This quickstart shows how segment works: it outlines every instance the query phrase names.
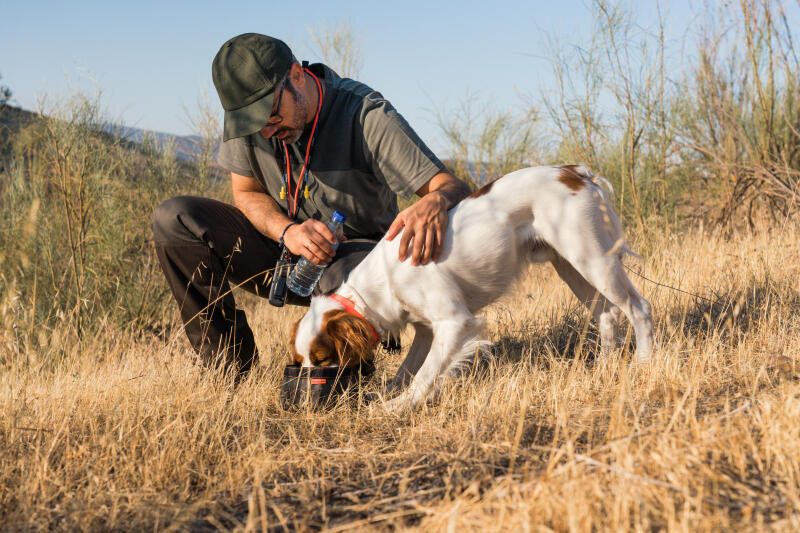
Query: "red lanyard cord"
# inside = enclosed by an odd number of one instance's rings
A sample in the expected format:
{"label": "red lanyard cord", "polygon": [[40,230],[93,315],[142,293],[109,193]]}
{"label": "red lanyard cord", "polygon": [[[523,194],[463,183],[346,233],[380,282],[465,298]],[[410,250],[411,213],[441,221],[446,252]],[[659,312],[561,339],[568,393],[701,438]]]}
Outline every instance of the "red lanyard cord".
{"label": "red lanyard cord", "polygon": [[322,105],[322,89],[321,84],[317,77],[308,69],[303,70],[312,77],[316,83],[318,91],[318,105],[309,139],[303,164],[294,195],[291,194],[291,167],[288,148],[285,142],[281,141],[283,146],[286,164],[286,179],[289,196],[288,201],[288,207],[289,217],[293,220],[297,214],[299,194],[302,185],[307,179],[308,163],[316,129]]}

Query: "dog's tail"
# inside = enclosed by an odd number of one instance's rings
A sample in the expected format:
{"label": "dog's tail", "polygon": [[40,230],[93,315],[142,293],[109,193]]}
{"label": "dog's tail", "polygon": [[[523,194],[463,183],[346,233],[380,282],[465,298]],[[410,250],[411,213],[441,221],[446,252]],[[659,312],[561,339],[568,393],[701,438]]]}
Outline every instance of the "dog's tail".
{"label": "dog's tail", "polygon": [[603,176],[595,175],[591,179],[594,183],[600,185],[602,190],[607,194],[603,196],[607,200],[613,200],[615,192],[611,183],[605,178]]}
{"label": "dog's tail", "polygon": [[629,247],[620,222],[610,203],[604,200],[600,207],[603,212],[603,221],[614,240],[614,245],[605,253],[608,255],[626,253],[644,262],[644,258],[639,254],[635,252]]}
{"label": "dog's tail", "polygon": [[578,165],[568,165],[560,167],[562,169],[571,172],[580,177],[589,181],[598,186],[600,193],[604,201],[612,201],[614,197],[615,193],[613,186],[607,179],[600,175],[596,175],[584,164]]}

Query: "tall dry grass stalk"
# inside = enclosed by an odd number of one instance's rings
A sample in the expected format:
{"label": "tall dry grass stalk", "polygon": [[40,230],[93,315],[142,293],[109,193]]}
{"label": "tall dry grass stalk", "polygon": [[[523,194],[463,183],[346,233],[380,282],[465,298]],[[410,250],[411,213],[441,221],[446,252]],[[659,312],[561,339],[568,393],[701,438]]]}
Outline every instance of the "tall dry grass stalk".
{"label": "tall dry grass stalk", "polygon": [[557,90],[543,94],[542,100],[558,137],[556,156],[570,161],[587,163],[601,173],[612,177],[617,188],[619,205],[634,218],[640,231],[646,230],[645,216],[659,211],[653,207],[658,195],[664,196],[663,184],[669,139],[667,127],[664,57],[666,41],[660,10],[655,31],[640,27],[630,5],[624,2],[596,0],[591,3],[596,27],[587,38],[578,37],[568,45],[555,39],[551,44],[551,62]]}
{"label": "tall dry grass stalk", "polygon": [[361,45],[356,31],[350,23],[342,23],[332,26],[320,26],[309,28],[308,32],[314,43],[315,51],[320,57],[322,61],[343,77],[352,78],[358,78],[363,64],[363,58]]}
{"label": "tall dry grass stalk", "polygon": [[222,178],[222,173],[216,165],[216,158],[222,135],[222,126],[216,102],[212,103],[207,93],[203,92],[199,98],[193,110],[185,109],[187,120],[196,137],[194,141],[195,164],[199,186],[198,194],[202,196],[208,193],[210,185]]}
{"label": "tall dry grass stalk", "polygon": [[[30,367],[24,359],[38,357],[32,350],[6,361],[0,375],[0,521],[9,529],[229,529],[246,531],[288,529],[417,529],[421,531],[600,530],[787,530],[800,528],[800,352],[800,262],[797,253],[800,226],[790,223],[733,234],[732,238],[701,228],[684,233],[650,234],[651,252],[645,264],[629,263],[631,270],[687,292],[675,292],[631,276],[654,306],[659,347],[650,366],[630,366],[631,350],[596,360],[596,333],[585,312],[548,267],[534,267],[509,297],[487,309],[488,333],[499,349],[495,360],[462,381],[444,384],[437,400],[401,417],[370,409],[361,400],[319,413],[282,411],[278,404],[278,385],[283,365],[288,362],[287,329],[303,309],[275,310],[262,300],[246,299],[263,358],[255,373],[236,389],[227,378],[194,367],[186,340],[178,333],[167,343],[142,330],[100,337],[82,347],[67,342],[67,356],[57,368]],[[391,375],[400,359],[380,353],[376,383]]]}
{"label": "tall dry grass stalk", "polygon": [[[87,263],[91,238],[90,232],[95,222],[96,209],[94,204],[104,196],[110,182],[119,175],[120,161],[105,156],[108,146],[99,139],[104,134],[98,95],[93,98],[78,94],[62,108],[50,110],[40,104],[40,114],[52,116],[52,120],[42,121],[41,139],[48,182],[55,188],[56,205],[60,208],[60,218],[64,225],[62,237],[67,241],[67,264],[68,272],[64,279],[64,287],[73,301],[67,311],[74,316],[73,322],[78,339],[82,341],[85,331],[88,302],[87,272],[90,267]],[[32,203],[31,223],[35,222],[37,202]]]}
{"label": "tall dry grass stalk", "polygon": [[436,119],[449,145],[449,171],[475,188],[517,169],[537,164],[544,160],[545,147],[540,129],[537,109],[532,104],[524,105],[522,110],[500,110],[486,106],[474,95],[469,95],[454,109],[447,109],[437,113]]}
{"label": "tall dry grass stalk", "polygon": [[725,201],[719,215],[720,220],[727,222],[738,216],[746,217],[752,225],[752,212],[761,207],[779,217],[796,212],[800,198],[800,89],[798,82],[800,63],[794,43],[797,38],[796,29],[791,27],[782,4],[765,0],[760,2],[740,0],[734,8],[721,8],[698,37],[698,61],[691,72],[679,84],[679,89],[689,97],[676,101],[674,126],[679,148],[701,177],[712,180]]}

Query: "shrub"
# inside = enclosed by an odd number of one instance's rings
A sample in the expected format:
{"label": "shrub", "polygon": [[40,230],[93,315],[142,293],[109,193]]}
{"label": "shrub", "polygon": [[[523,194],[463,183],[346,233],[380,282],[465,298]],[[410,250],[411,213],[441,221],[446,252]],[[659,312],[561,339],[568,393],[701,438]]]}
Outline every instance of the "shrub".
{"label": "shrub", "polygon": [[[15,134],[4,175],[0,175],[0,226],[0,283],[0,314],[5,332],[16,331],[17,351],[39,346],[38,352],[60,352],[67,344],[65,338],[77,339],[79,347],[88,336],[106,334],[122,328],[164,328],[171,315],[167,290],[152,249],[150,223],[153,208],[167,197],[194,192],[198,186],[196,165],[177,160],[172,144],[160,149],[152,139],[139,146],[123,139],[104,117],[98,96],[77,95],[51,107],[43,104],[40,116]],[[52,338],[63,339],[54,345]]]}

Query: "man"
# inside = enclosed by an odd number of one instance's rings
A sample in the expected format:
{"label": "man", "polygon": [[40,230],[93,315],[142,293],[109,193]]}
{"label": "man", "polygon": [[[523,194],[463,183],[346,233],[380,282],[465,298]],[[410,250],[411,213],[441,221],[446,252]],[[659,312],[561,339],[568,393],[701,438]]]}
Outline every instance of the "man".
{"label": "man", "polygon": [[[283,243],[291,253],[328,266],[315,291],[321,294],[335,289],[384,234],[390,241],[401,233],[399,261],[410,257],[414,265],[437,260],[447,220],[447,210],[470,193],[468,186],[451,175],[381,94],[354,80],[343,79],[323,64],[301,67],[286,44],[269,36],[251,33],[236,36],[223,45],[213,61],[212,77],[225,113],[223,139],[218,163],[230,172],[235,207],[207,198],[181,196],[166,201],[154,211],[153,227],[157,256],[180,309],[188,339],[207,365],[223,364],[245,374],[257,359],[258,352],[244,313],[236,308],[230,288],[232,283],[262,296],[268,295],[273,271]],[[324,223],[336,209],[348,215],[344,228],[346,239],[335,252],[330,244],[335,239]],[[398,214],[397,193],[409,198],[414,192],[422,199]],[[291,295],[288,302],[308,305],[308,300]]]}

